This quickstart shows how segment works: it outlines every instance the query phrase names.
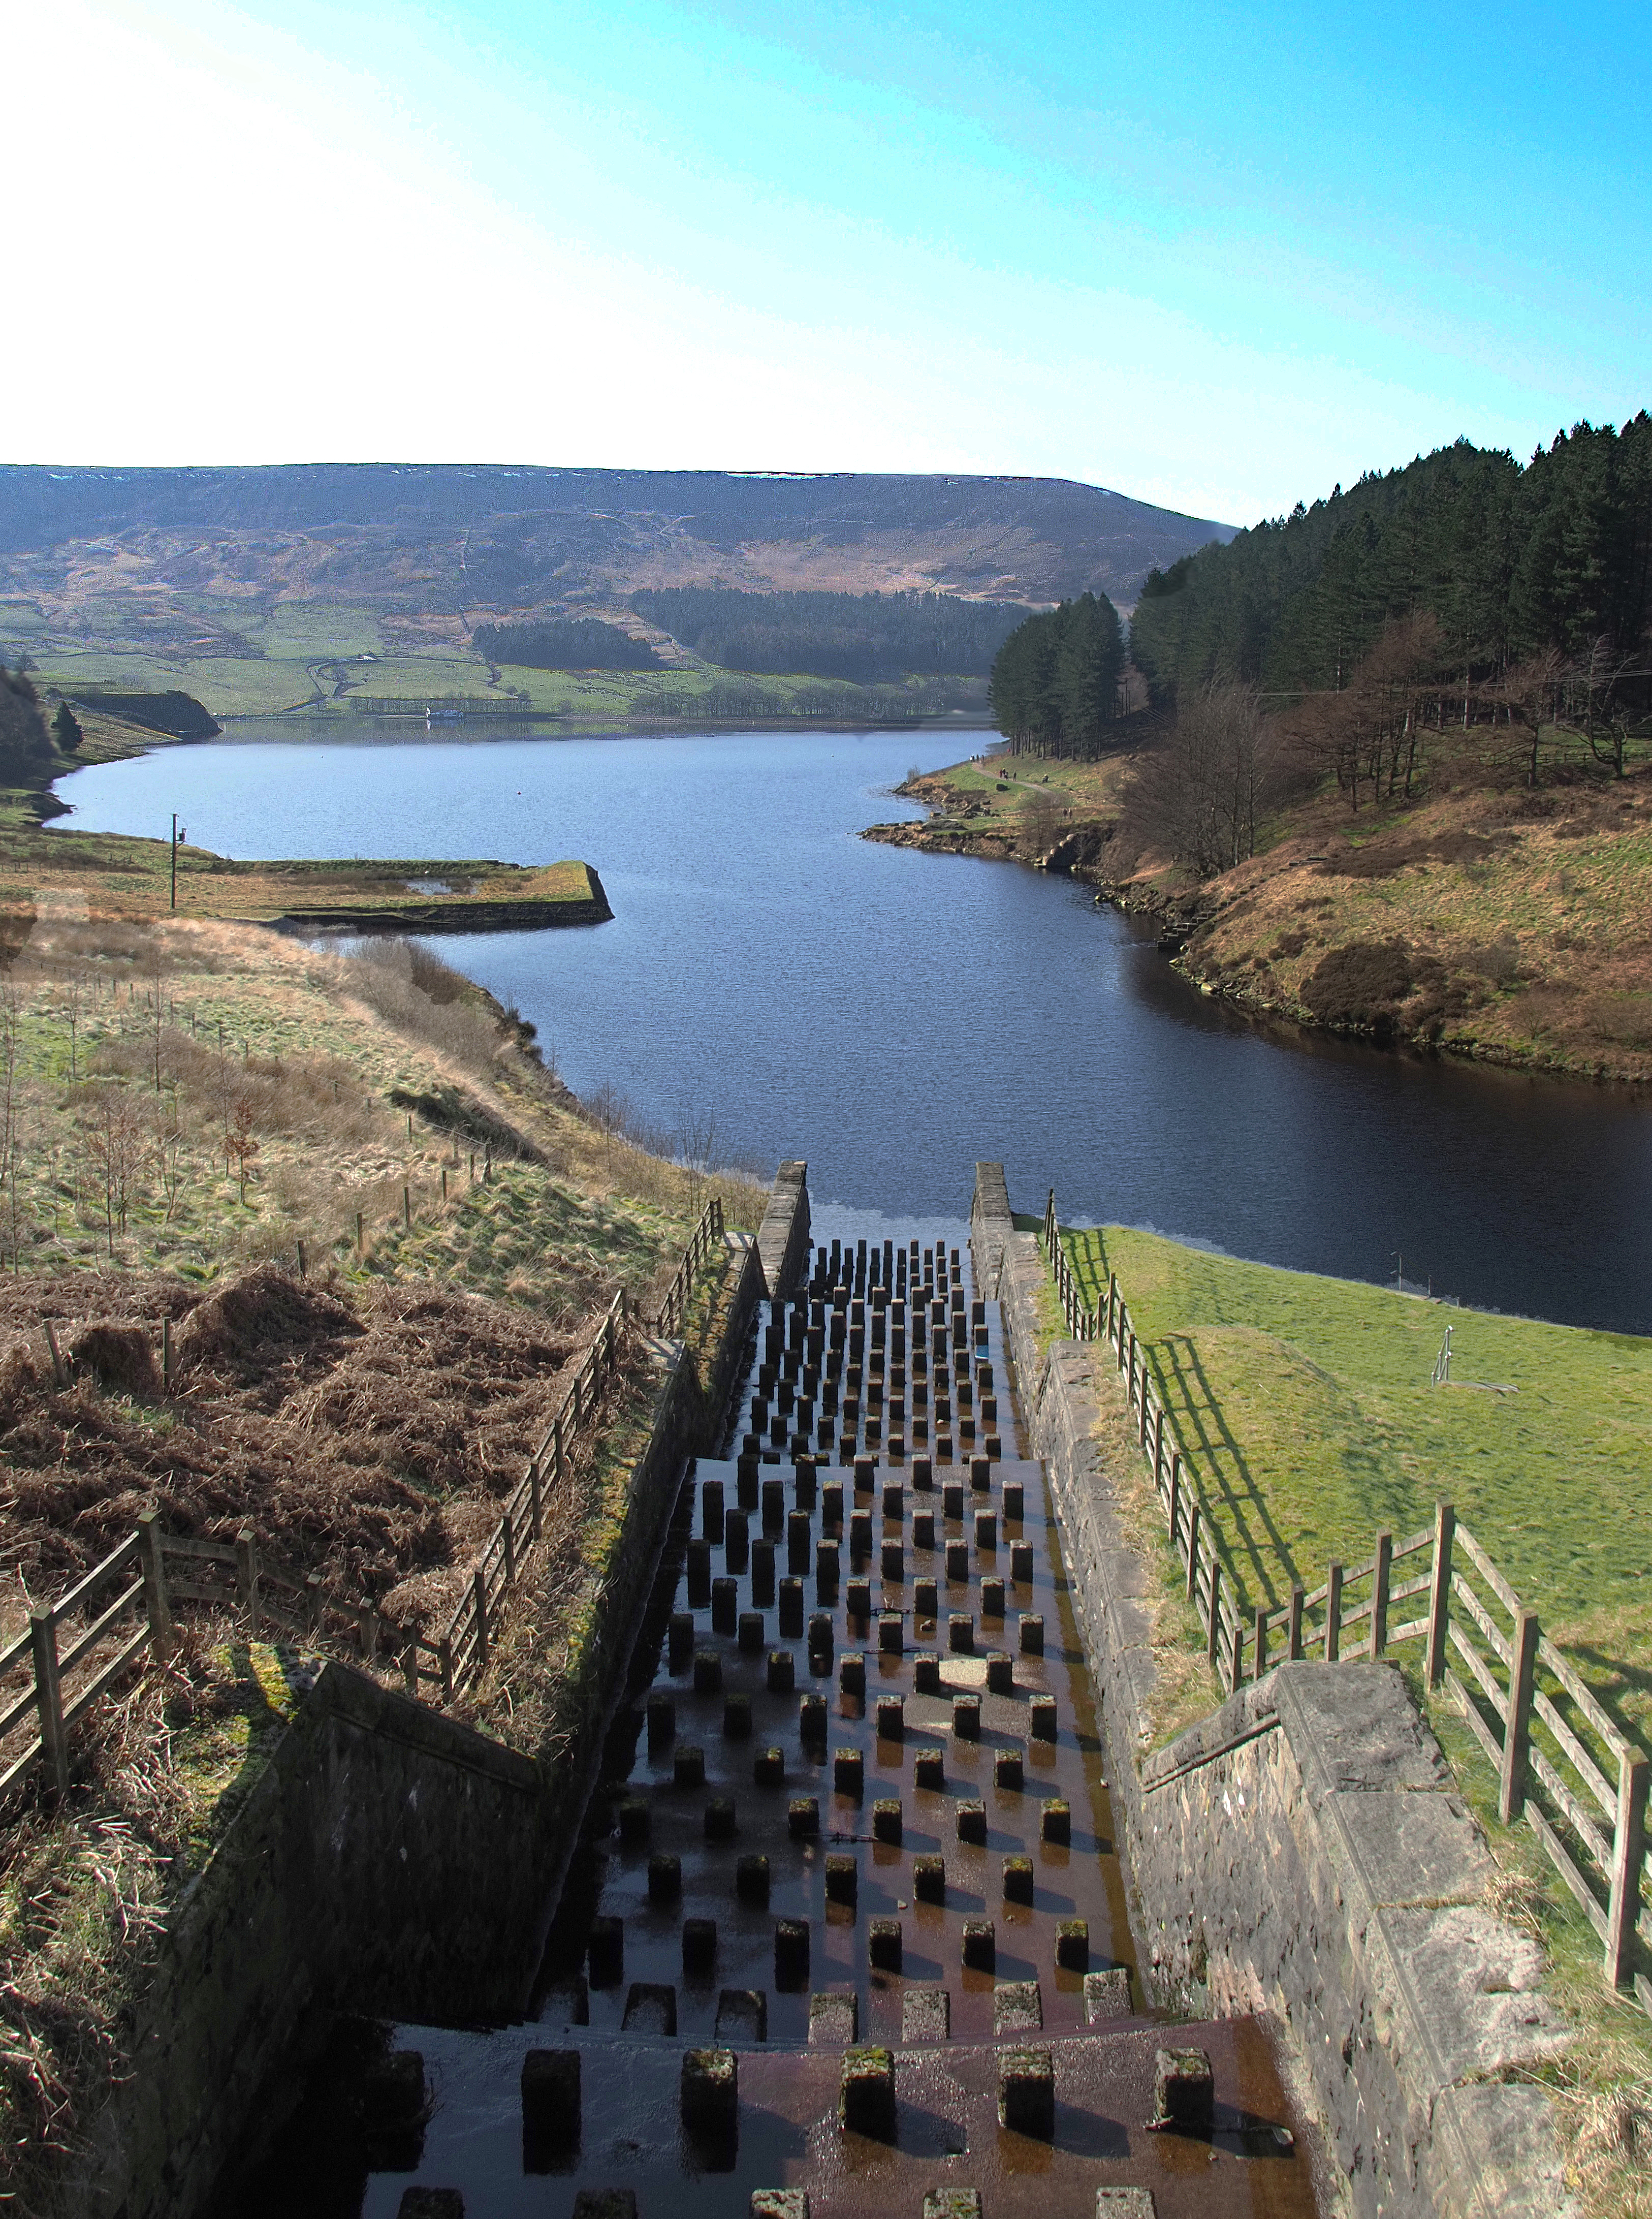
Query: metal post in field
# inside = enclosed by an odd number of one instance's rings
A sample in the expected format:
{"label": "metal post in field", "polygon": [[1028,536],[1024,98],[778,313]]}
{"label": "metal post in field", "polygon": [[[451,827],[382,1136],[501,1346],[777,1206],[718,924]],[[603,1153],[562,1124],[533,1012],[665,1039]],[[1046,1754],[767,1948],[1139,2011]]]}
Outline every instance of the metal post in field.
{"label": "metal post in field", "polygon": [[1433,1556],[1431,1579],[1427,1665],[1428,1686],[1436,1689],[1443,1684],[1446,1668],[1455,1524],[1454,1507],[1449,1503],[1437,1502]]}
{"label": "metal post in field", "polygon": [[63,1720],[55,1616],[50,1607],[36,1607],[30,1611],[30,1632],[40,1737],[44,1754],[59,1794],[66,1794],[70,1784],[65,1731]]}
{"label": "metal post in field", "polygon": [[1537,1613],[1523,1607],[1517,1611],[1511,1646],[1510,1682],[1499,1800],[1499,1820],[1506,1826],[1523,1814],[1526,1795],[1535,1665],[1539,1625]]}

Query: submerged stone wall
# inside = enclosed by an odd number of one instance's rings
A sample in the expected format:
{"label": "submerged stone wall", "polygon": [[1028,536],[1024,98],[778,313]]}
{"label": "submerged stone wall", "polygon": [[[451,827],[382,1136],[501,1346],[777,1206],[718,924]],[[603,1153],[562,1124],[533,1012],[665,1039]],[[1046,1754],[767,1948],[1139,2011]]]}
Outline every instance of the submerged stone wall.
{"label": "submerged stone wall", "polygon": [[1564,2038],[1558,2016],[1540,1994],[1541,1951],[1484,1907],[1492,1860],[1397,1672],[1390,1664],[1283,1664],[1160,1752],[1146,1752],[1154,1668],[1141,1598],[1151,1575],[1121,1536],[1097,1443],[1096,1348],[1059,1339],[1040,1353],[1037,1299],[1046,1273],[1034,1238],[1015,1230],[1001,1165],[978,1165],[971,1240],[980,1291],[1000,1300],[1024,1419],[1050,1476],[1079,1627],[1101,1699],[1112,1798],[1123,1830],[1142,1976],[1158,2000],[1199,2011],[1266,2011],[1299,2066],[1351,2208],[1366,2219],[1561,2215],[1571,2211],[1546,2098],[1506,2077],[1552,2053]]}

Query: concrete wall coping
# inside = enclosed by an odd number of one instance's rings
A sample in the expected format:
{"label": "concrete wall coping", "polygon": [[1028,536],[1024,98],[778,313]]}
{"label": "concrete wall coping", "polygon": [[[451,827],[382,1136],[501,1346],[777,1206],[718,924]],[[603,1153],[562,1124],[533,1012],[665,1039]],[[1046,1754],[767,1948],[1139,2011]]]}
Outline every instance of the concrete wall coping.
{"label": "concrete wall coping", "polygon": [[807,1161],[794,1159],[780,1164],[756,1239],[767,1298],[778,1301],[790,1294],[805,1260],[810,1228],[810,1209],[806,1183]]}

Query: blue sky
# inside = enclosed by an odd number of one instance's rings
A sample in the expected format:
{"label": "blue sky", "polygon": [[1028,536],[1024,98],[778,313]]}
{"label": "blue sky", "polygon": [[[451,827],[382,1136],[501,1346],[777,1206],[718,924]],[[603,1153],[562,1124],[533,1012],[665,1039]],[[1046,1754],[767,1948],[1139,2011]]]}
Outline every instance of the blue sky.
{"label": "blue sky", "polygon": [[13,39],[16,76],[35,93],[7,156],[14,254],[38,314],[35,344],[7,367],[5,458],[87,463],[382,458],[755,469],[1000,471],[1078,477],[1204,515],[1244,523],[1463,434],[1521,453],[1579,418],[1620,421],[1651,398],[1652,174],[1643,141],[1652,70],[1643,20],[1625,9],[1270,7],[994,8],[704,5],[207,6],[59,0]]}

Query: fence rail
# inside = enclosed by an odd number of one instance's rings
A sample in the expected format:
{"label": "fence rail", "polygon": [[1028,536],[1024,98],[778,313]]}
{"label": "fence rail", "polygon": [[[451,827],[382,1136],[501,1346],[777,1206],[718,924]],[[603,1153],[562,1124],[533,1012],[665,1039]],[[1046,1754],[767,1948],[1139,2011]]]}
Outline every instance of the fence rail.
{"label": "fence rail", "polygon": [[1116,1366],[1185,1582],[1185,1593],[1204,1627],[1208,1657],[1231,1692],[1260,1678],[1276,1662],[1319,1656],[1331,1663],[1382,1657],[1400,1644],[1421,1642],[1428,1686],[1448,1690],[1498,1779],[1500,1821],[1527,1821],[1601,1942],[1605,1979],[1613,1989],[1630,1986],[1652,2016],[1652,1986],[1636,1965],[1637,1942],[1652,1945],[1646,1826],[1650,1758],[1616,1724],[1449,1502],[1438,1502],[1432,1524],[1403,1538],[1377,1533],[1370,1557],[1358,1564],[1330,1563],[1324,1583],[1307,1592],[1298,1583],[1282,1606],[1250,1607],[1157,1387],[1115,1276],[1110,1270],[1104,1302],[1085,1303],[1062,1243],[1051,1190],[1043,1239],[1055,1288],[1074,1339],[1104,1341]]}
{"label": "fence rail", "polygon": [[[53,1603],[32,1608],[28,1630],[0,1650],[0,1801],[43,1764],[59,1793],[69,1787],[69,1731],[126,1672],[172,1645],[174,1606],[196,1604],[245,1618],[251,1638],[266,1628],[346,1652],[364,1664],[397,1671],[412,1695],[432,1691],[448,1702],[486,1667],[504,1599],[541,1539],[546,1495],[562,1482],[575,1441],[591,1420],[618,1359],[629,1308],[623,1290],[614,1296],[504,1511],[472,1564],[459,1605],[438,1636],[404,1632],[386,1622],[374,1606],[329,1589],[319,1576],[285,1566],[244,1528],[232,1543],[165,1533],[155,1511],[141,1514],[133,1534]],[[722,1205],[714,1199],[703,1213],[659,1314],[661,1329],[680,1323],[697,1272],[724,1234]]]}

